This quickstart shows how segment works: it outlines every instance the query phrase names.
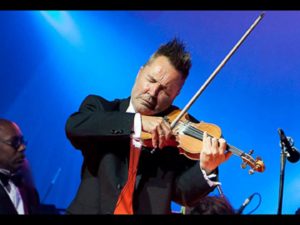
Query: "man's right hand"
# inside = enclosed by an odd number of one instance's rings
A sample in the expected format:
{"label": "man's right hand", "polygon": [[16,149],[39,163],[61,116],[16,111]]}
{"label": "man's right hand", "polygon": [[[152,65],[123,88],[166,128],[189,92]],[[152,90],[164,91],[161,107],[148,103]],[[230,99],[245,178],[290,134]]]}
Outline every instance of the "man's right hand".
{"label": "man's right hand", "polygon": [[146,147],[152,147],[161,149],[166,146],[177,146],[178,144],[174,135],[173,134],[169,123],[165,121],[162,117],[149,116],[141,115],[142,129],[142,131],[149,133],[152,135],[152,146],[147,146],[147,142],[145,142]]}

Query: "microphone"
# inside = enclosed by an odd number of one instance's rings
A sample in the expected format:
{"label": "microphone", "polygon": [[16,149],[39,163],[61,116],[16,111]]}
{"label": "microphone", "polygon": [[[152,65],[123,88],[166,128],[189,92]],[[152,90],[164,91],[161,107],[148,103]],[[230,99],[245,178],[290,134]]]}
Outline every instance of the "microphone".
{"label": "microphone", "polygon": [[300,154],[294,146],[293,148],[294,142],[293,144],[293,139],[290,137],[286,137],[282,129],[279,128],[278,130],[280,138],[280,142],[282,148],[283,146],[284,148],[287,153],[287,158],[291,163],[295,163],[295,162],[299,161],[300,157]]}
{"label": "microphone", "polygon": [[236,214],[242,214],[242,213],[247,205],[249,204],[253,197],[254,197],[255,193],[254,193],[248,197],[243,203],[237,211]]}

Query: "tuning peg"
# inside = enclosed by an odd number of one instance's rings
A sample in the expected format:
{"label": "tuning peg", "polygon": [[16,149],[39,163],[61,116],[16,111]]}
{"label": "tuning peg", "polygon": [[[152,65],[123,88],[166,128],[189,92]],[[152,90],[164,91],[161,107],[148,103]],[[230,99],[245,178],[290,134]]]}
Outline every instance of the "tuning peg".
{"label": "tuning peg", "polygon": [[252,169],[250,169],[248,173],[250,174],[248,175],[250,175],[254,174],[254,170]]}
{"label": "tuning peg", "polygon": [[244,161],[241,165],[241,168],[244,169],[248,166],[247,165]]}
{"label": "tuning peg", "polygon": [[252,155],[254,151],[255,150],[251,149],[248,154],[248,155]]}

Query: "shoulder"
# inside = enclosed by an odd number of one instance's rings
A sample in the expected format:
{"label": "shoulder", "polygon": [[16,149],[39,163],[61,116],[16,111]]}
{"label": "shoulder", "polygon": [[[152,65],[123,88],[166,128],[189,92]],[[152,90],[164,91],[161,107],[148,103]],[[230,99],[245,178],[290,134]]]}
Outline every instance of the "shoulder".
{"label": "shoulder", "polygon": [[102,108],[108,110],[115,110],[119,108],[121,103],[128,102],[129,104],[129,98],[124,99],[126,98],[121,99],[117,98],[113,100],[109,100],[101,96],[92,94],[85,97],[81,105],[81,108],[91,108],[89,109],[98,108]]}
{"label": "shoulder", "polygon": [[119,103],[119,102],[128,100],[130,98],[117,98],[113,100],[109,100],[103,97],[98,95],[91,94],[87,96],[86,96],[83,102],[88,101],[98,101],[106,103]]}
{"label": "shoulder", "polygon": [[91,94],[87,96],[86,96],[83,101],[83,103],[88,102],[95,102],[99,101],[100,102],[109,103],[110,101],[100,96],[92,94]]}

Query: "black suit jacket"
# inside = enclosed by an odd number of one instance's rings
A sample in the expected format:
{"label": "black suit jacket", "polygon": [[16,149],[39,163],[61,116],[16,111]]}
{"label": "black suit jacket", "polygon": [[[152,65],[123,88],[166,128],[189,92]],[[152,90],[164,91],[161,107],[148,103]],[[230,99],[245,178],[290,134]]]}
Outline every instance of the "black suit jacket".
{"label": "black suit jacket", "polygon": [[[20,192],[23,202],[24,206],[25,214],[38,214],[39,212],[39,196],[37,190],[33,187],[24,183],[25,182],[22,182],[18,184],[18,188]],[[0,187],[0,214],[12,215],[16,215],[18,214],[9,196],[4,189],[4,188],[1,184]]]}
{"label": "black suit jacket", "polygon": [[[126,182],[128,172],[130,135],[132,131],[134,117],[135,113],[126,113],[130,99],[108,101],[99,96],[90,95],[83,102],[80,107],[79,111],[71,115],[67,121],[66,126],[66,134],[74,147],[81,150],[84,158],[82,169],[82,179],[76,196],[69,207],[67,212],[71,214],[112,214],[121,191]],[[136,187],[134,195],[134,208],[135,214],[170,214],[171,200],[183,205],[194,206],[201,197],[208,194],[212,189],[207,183],[199,167],[199,163],[179,154],[177,148],[166,147],[162,150],[156,151],[152,154],[150,152],[151,149],[143,148],[140,157]],[[166,114],[175,108],[173,106],[161,115]]]}

